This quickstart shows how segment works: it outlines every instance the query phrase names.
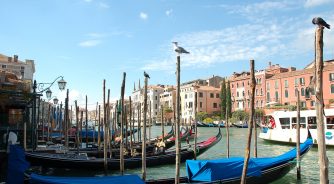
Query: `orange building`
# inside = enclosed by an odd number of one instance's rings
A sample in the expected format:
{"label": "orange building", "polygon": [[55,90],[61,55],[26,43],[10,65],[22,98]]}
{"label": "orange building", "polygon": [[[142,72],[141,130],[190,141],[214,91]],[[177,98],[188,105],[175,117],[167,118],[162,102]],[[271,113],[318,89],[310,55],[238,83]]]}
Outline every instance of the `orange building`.
{"label": "orange building", "polygon": [[[301,106],[307,109],[314,109],[315,105],[315,100],[314,91],[310,90],[314,85],[314,79],[312,83],[314,75],[314,63],[310,64],[301,70],[297,70],[293,67],[287,68],[283,68],[278,65],[271,65],[271,62],[267,68],[267,69],[255,72],[256,83],[255,96],[255,108],[264,108],[275,104],[288,105],[297,105],[297,89],[300,93]],[[248,111],[250,107],[250,98],[249,94],[250,86],[249,84],[250,80],[250,72],[244,72],[242,73],[235,73],[229,78],[231,91],[232,103],[232,110],[243,110]],[[323,95],[325,108],[334,108],[334,60],[324,61],[323,76]]]}

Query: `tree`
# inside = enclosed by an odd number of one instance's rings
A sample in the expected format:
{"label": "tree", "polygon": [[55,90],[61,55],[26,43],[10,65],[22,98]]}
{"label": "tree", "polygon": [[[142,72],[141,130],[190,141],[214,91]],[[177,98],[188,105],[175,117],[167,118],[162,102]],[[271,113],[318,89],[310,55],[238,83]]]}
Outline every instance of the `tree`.
{"label": "tree", "polygon": [[226,90],[226,100],[227,116],[229,118],[233,117],[231,115],[233,114],[231,113],[232,111],[232,107],[231,94],[230,83],[228,80]]}
{"label": "tree", "polygon": [[220,95],[221,101],[221,118],[224,119],[225,119],[226,115],[226,106],[227,108],[226,100],[227,102],[226,93],[226,87],[225,80],[224,77],[221,83],[221,91]]}
{"label": "tree", "polygon": [[240,121],[243,121],[248,119],[249,115],[248,113],[242,110],[236,110],[238,111],[234,111],[232,117]]}
{"label": "tree", "polygon": [[207,112],[198,112],[196,116],[196,119],[202,121],[206,118],[208,117],[208,116]]}

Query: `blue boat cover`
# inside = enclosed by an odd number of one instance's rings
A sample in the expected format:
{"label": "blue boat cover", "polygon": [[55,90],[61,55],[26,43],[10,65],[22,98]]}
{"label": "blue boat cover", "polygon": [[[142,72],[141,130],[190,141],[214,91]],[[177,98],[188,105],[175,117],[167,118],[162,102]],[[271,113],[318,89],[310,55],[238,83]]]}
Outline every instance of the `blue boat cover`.
{"label": "blue boat cover", "polygon": [[23,183],[24,179],[24,173],[30,166],[29,161],[28,163],[25,159],[25,154],[24,150],[20,147],[16,145],[10,145],[10,151],[8,159],[7,179],[7,183],[10,184],[14,184]]}
{"label": "blue boat cover", "polygon": [[[204,181],[208,182],[211,181],[222,180],[241,177],[244,163],[244,157],[231,157],[233,158],[228,158],[213,160],[186,160],[186,170],[189,181]],[[292,160],[296,158],[296,148],[295,148],[281,155],[276,157],[256,158],[250,158],[248,165],[247,176],[261,176],[261,171],[265,169],[279,165],[287,162]],[[304,143],[300,145],[300,150],[302,154],[311,147],[313,143],[312,139],[307,139]]]}
{"label": "blue boat cover", "polygon": [[44,176],[35,174],[31,174],[30,177],[30,183],[33,184],[99,184],[103,183],[122,184],[128,183],[131,184],[146,184],[143,180],[142,181],[138,175],[134,175],[114,176],[107,176],[97,177],[99,176],[93,177],[66,177],[48,176]]}

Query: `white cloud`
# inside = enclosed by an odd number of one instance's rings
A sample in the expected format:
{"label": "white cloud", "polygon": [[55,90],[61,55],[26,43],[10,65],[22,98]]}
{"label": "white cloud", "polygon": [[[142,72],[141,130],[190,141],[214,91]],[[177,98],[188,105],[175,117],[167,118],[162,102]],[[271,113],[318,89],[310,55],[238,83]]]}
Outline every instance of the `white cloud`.
{"label": "white cloud", "polygon": [[305,4],[303,5],[308,8],[310,7],[313,7],[322,5],[330,3],[334,3],[334,0],[306,0]]}
{"label": "white cloud", "polygon": [[141,19],[146,20],[148,19],[148,14],[143,12],[140,12],[140,15],[139,15]]}
{"label": "white cloud", "polygon": [[165,12],[167,16],[171,16],[173,12],[173,9],[168,9],[170,10],[166,10],[166,12]]}
{"label": "white cloud", "polygon": [[293,1],[286,0],[282,1],[266,1],[258,3],[249,4],[243,5],[228,5],[224,4],[220,5],[220,7],[225,9],[228,13],[233,14],[241,15],[247,18],[256,22],[260,22],[264,20],[270,14],[275,11],[284,11],[292,9],[298,8],[299,1]]}
{"label": "white cloud", "polygon": [[101,2],[100,1],[99,6],[102,8],[104,8],[107,9],[111,7],[107,4],[102,2]]}
{"label": "white cloud", "polygon": [[[182,57],[182,67],[199,68],[207,68],[217,63],[238,61],[243,60],[248,60],[251,58],[265,58],[281,51],[276,47],[280,44],[280,48],[285,48],[282,39],[284,36],[284,29],[276,25],[252,24],[248,24],[219,30],[197,32],[179,35],[171,40],[178,40],[179,44],[191,53]],[[170,58],[162,61],[155,60],[143,67],[143,69],[150,70],[165,70],[167,71],[175,67],[175,63],[173,57],[174,53],[170,47]]]}
{"label": "white cloud", "polygon": [[83,41],[79,43],[79,46],[84,47],[93,47],[98,45],[102,42],[99,40],[85,40],[87,41]]}

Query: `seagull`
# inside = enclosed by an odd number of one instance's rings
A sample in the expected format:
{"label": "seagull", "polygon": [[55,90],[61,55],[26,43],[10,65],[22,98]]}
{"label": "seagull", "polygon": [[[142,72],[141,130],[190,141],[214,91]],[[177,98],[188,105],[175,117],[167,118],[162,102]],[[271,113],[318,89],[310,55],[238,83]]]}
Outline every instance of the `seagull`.
{"label": "seagull", "polygon": [[189,54],[188,50],[187,52],[183,47],[178,46],[178,42],[172,42],[174,45],[174,51],[178,53],[179,54],[184,54],[182,53]]}
{"label": "seagull", "polygon": [[150,77],[144,70],[144,77],[150,78]]}
{"label": "seagull", "polygon": [[325,22],[321,17],[316,17],[312,19],[312,23],[315,25],[318,25],[320,27],[327,27],[325,28],[330,29],[330,25]]}

